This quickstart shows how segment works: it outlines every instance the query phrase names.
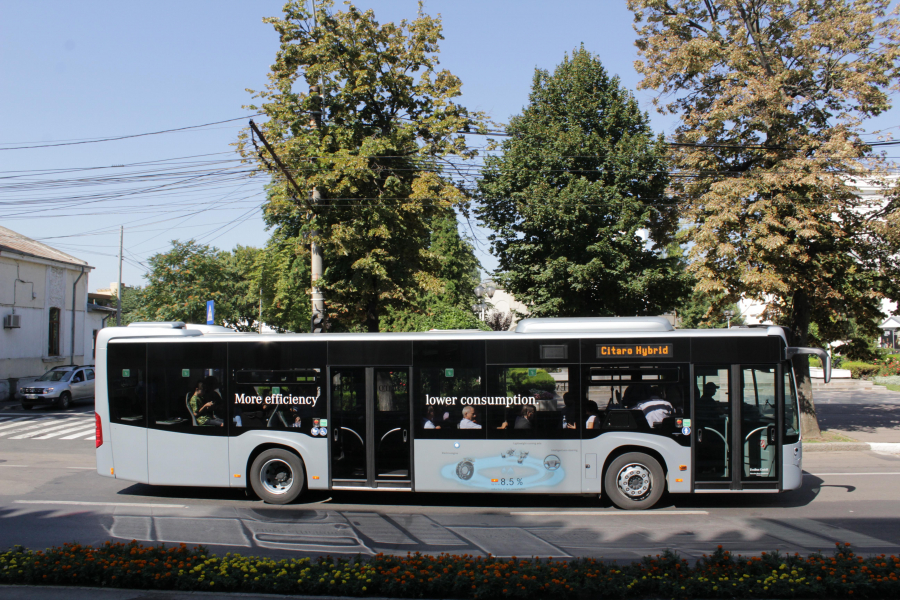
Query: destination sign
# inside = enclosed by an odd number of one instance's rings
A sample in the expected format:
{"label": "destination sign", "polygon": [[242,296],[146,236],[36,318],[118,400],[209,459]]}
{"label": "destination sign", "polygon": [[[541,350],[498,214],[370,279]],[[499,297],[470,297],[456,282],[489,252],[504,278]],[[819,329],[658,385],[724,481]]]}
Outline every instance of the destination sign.
{"label": "destination sign", "polygon": [[644,359],[653,358],[672,358],[674,354],[673,344],[598,344],[596,347],[596,358],[603,359],[638,358]]}

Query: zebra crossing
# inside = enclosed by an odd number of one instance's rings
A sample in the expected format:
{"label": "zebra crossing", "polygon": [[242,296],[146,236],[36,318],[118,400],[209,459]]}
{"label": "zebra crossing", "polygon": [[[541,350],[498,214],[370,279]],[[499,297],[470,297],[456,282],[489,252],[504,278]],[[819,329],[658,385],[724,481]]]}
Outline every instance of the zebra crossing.
{"label": "zebra crossing", "polygon": [[49,439],[86,441],[95,439],[95,422],[92,414],[65,414],[67,415],[25,416],[0,416],[0,440],[45,440]]}

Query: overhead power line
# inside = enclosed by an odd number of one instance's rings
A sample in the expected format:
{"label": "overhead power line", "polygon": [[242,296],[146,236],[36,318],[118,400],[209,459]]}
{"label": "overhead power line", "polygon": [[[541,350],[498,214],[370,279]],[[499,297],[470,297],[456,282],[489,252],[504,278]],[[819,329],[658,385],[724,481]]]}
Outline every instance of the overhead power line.
{"label": "overhead power line", "polygon": [[[81,141],[47,144],[4,147],[0,147],[0,151],[5,150],[19,150],[41,148],[67,146],[97,143],[142,137],[195,129],[225,123],[243,120],[249,118],[245,116],[237,118],[208,123],[152,132],[87,140]],[[258,113],[250,116],[258,116],[262,113]]]}

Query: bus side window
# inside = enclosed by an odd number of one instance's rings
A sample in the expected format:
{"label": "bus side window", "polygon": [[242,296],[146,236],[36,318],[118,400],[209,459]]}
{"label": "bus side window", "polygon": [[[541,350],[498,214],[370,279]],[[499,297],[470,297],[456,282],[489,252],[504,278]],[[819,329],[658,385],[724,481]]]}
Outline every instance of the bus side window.
{"label": "bus side window", "polygon": [[579,421],[577,381],[569,381],[570,366],[490,367],[488,378],[486,414],[487,439],[577,439]]}
{"label": "bus side window", "polygon": [[485,408],[482,403],[483,393],[483,370],[478,368],[460,368],[448,366],[440,368],[423,367],[416,371],[414,401],[416,437],[420,439],[451,438],[484,439]]}
{"label": "bus side window", "polygon": [[147,427],[146,411],[146,343],[112,343],[108,348],[107,378],[110,418],[111,422],[139,427]]}
{"label": "bus side window", "polygon": [[225,350],[224,344],[182,343],[148,344],[148,363],[150,426],[156,429],[213,435],[226,435],[226,406],[223,399]]}
{"label": "bus side window", "polygon": [[231,415],[231,426],[235,434],[254,429],[291,429],[308,435],[325,437],[328,431],[324,381],[320,369],[267,370],[249,369],[234,371],[232,380]]}

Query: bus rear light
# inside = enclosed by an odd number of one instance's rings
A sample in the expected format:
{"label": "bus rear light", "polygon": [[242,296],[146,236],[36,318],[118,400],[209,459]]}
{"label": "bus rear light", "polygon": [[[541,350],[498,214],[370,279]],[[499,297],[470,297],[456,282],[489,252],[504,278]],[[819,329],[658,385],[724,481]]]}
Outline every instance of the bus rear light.
{"label": "bus rear light", "polygon": [[687,470],[687,466],[685,465],[679,465],[679,470],[681,471],[685,471]]}
{"label": "bus rear light", "polygon": [[312,479],[315,480],[319,480],[320,478],[320,476],[312,476]]}
{"label": "bus rear light", "polygon": [[98,448],[103,444],[102,429],[101,420],[99,414],[95,412],[95,447]]}

